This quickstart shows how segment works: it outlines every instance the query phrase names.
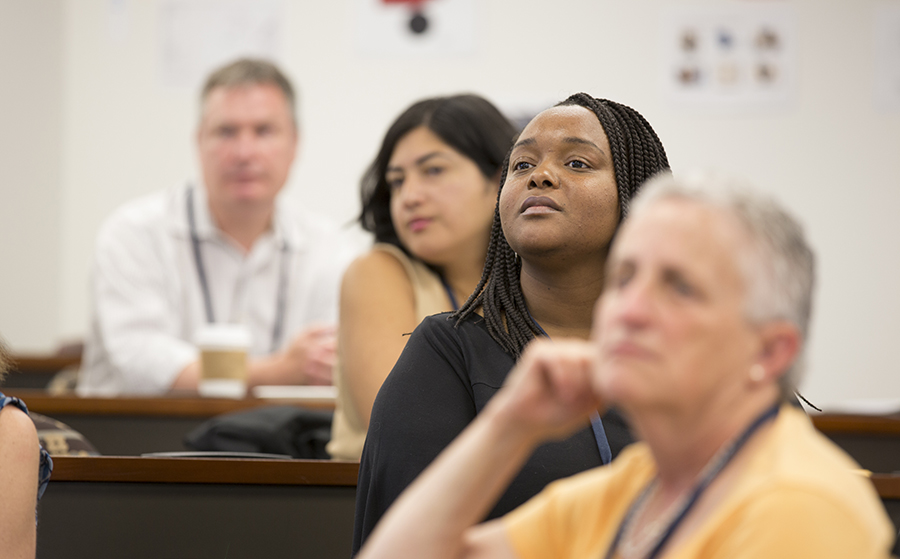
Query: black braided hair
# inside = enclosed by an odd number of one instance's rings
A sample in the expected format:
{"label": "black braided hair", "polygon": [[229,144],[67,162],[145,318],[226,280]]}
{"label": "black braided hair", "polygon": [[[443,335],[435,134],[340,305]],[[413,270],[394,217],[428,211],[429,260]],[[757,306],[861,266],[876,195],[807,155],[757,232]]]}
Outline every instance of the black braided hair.
{"label": "black braided hair", "polygon": [[[518,358],[527,343],[542,333],[539,326],[534,321],[527,308],[520,284],[521,262],[505,239],[500,220],[498,191],[498,203],[495,210],[490,239],[483,275],[476,289],[463,306],[451,316],[458,325],[481,306],[488,331],[492,338],[508,352]],[[630,201],[644,182],[659,172],[668,170],[669,166],[663,145],[647,121],[634,109],[612,101],[595,98],[584,93],[576,93],[556,106],[580,106],[592,111],[597,117],[607,136],[610,146],[619,203],[619,224],[627,214]],[[503,162],[500,184],[501,191],[508,173],[510,151]]]}

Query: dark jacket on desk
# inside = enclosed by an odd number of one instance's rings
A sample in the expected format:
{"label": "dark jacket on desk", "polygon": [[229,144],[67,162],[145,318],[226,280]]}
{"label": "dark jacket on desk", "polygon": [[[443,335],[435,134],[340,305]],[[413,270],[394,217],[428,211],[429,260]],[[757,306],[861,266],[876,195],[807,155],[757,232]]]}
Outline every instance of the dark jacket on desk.
{"label": "dark jacket on desk", "polygon": [[[490,337],[482,317],[471,316],[456,329],[446,313],[426,318],[415,331],[375,400],[359,473],[352,553],[356,554],[381,517],[400,494],[475,417],[502,385],[516,361]],[[566,440],[544,444],[537,449],[501,497],[488,518],[501,516],[523,503],[553,481],[601,465],[601,460],[596,440],[591,427],[586,427]],[[613,457],[633,440],[623,419],[614,412],[608,412],[602,419]]]}

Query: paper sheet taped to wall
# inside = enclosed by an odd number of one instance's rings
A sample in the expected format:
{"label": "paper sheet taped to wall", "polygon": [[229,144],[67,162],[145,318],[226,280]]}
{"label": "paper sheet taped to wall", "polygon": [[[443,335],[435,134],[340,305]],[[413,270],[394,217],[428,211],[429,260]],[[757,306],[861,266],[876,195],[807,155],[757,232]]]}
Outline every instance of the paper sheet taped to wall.
{"label": "paper sheet taped to wall", "polygon": [[789,105],[794,95],[796,72],[796,34],[792,7],[783,5],[760,4],[756,5],[694,6],[673,7],[663,12],[661,23],[662,64],[661,68],[663,88],[668,99],[677,106],[723,110],[731,112],[778,109]]}
{"label": "paper sheet taped to wall", "polygon": [[280,60],[283,13],[282,0],[164,0],[160,5],[159,41],[163,84],[167,86],[184,86],[196,89],[211,70],[240,56],[252,56],[276,61]]}

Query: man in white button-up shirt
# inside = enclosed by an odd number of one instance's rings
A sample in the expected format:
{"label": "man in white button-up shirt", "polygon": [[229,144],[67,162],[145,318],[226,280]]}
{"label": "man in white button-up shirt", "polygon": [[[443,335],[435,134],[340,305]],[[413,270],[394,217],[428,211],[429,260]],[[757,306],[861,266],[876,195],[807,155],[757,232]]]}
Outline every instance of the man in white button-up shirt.
{"label": "man in white button-up shirt", "polygon": [[162,393],[172,389],[195,389],[199,380],[198,353],[192,341],[197,331],[209,322],[241,323],[249,327],[252,335],[248,384],[330,384],[334,353],[334,326],[340,277],[354,250],[335,230],[310,215],[299,215],[276,200],[286,181],[296,152],[298,140],[293,88],[277,67],[263,61],[239,60],[211,74],[204,88],[197,142],[203,181],[191,182],[127,203],[110,217],[99,232],[92,282],[93,316],[78,387],[80,394]]}

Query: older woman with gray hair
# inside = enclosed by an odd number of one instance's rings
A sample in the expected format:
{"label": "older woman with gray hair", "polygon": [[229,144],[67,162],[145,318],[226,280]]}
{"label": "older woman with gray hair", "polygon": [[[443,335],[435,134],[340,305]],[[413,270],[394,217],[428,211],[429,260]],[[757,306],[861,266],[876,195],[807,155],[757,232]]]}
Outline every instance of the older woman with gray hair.
{"label": "older woman with gray hair", "polygon": [[[893,531],[873,488],[850,458],[814,430],[804,413],[786,402],[793,397],[809,323],[815,261],[797,222],[774,203],[717,178],[678,179],[659,177],[646,186],[615,241],[607,263],[604,292],[596,308],[592,341],[533,341],[503,388],[474,422],[399,499],[363,550],[364,557],[652,558],[887,558]],[[609,465],[554,483],[535,498],[503,518],[476,525],[538,443],[564,436],[585,423],[592,409],[616,406],[628,417],[640,439]]]}

